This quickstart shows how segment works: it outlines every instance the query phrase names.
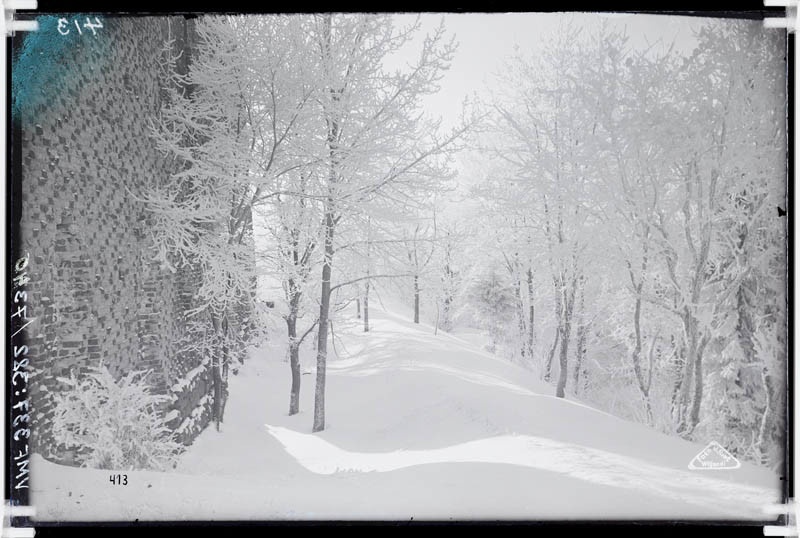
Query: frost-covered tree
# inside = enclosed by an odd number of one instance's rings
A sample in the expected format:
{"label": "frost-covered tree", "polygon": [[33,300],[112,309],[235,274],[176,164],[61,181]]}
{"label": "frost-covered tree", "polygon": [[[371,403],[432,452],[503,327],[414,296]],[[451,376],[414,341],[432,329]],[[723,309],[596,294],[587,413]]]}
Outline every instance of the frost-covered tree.
{"label": "frost-covered tree", "polygon": [[[676,83],[681,100],[677,105],[683,114],[692,114],[699,121],[689,125],[684,139],[689,144],[673,169],[673,181],[681,187],[673,193],[675,205],[680,204],[681,226],[672,230],[665,225],[659,228],[671,286],[677,304],[682,307],[687,349],[678,402],[680,425],[687,433],[725,417],[738,452],[761,459],[771,436],[773,444],[780,439],[781,399],[774,383],[784,375],[780,365],[784,350],[785,275],[784,225],[774,209],[785,204],[785,75],[781,63],[786,40],[750,23],[705,26],[698,34],[698,48],[684,63]],[[761,331],[775,339],[768,355],[760,354],[755,345]],[[731,406],[706,406],[704,397],[708,386]]]}
{"label": "frost-covered tree", "polygon": [[409,271],[412,276],[413,292],[413,323],[420,324],[420,304],[421,284],[425,277],[435,253],[437,244],[436,214],[435,209],[429,222],[416,222],[409,229],[405,239],[405,245],[407,253]]}
{"label": "frost-covered tree", "polygon": [[488,350],[493,353],[497,350],[499,344],[505,332],[505,325],[513,320],[515,309],[515,301],[513,287],[502,273],[494,268],[481,268],[473,277],[467,288],[467,300],[470,306],[474,310],[480,325],[488,331],[490,339]]}
{"label": "frost-covered tree", "polygon": [[544,233],[542,238],[551,280],[556,328],[552,345],[548,353],[544,367],[545,378],[549,379],[553,361],[557,352],[559,371],[556,394],[563,398],[568,378],[569,347],[573,334],[576,290],[586,262],[584,251],[589,237],[584,193],[589,177],[589,167],[594,149],[591,143],[593,116],[584,114],[577,105],[575,71],[578,44],[576,32],[565,29],[537,58],[515,58],[508,76],[511,93],[507,99],[499,99],[494,105],[497,126],[503,134],[505,160],[512,166],[512,179],[528,188],[529,207],[536,208]]}
{"label": "frost-covered tree", "polygon": [[459,290],[462,285],[466,263],[460,252],[464,242],[464,235],[461,225],[458,221],[445,222],[438,225],[441,231],[439,243],[440,247],[437,251],[436,261],[435,265],[438,271],[438,283],[435,281],[437,312],[436,327],[446,332],[453,330],[455,314],[458,307],[456,303]]}
{"label": "frost-covered tree", "polygon": [[323,236],[314,422],[313,431],[322,431],[325,426],[325,386],[334,256],[338,230],[349,217],[362,213],[362,206],[375,198],[402,198],[418,190],[421,184],[435,181],[441,176],[440,157],[459,135],[460,130],[440,138],[434,124],[427,122],[419,112],[421,97],[437,90],[437,82],[451,60],[454,44],[446,41],[443,26],[425,39],[417,62],[405,70],[389,73],[383,67],[383,58],[408,43],[418,27],[395,29],[390,17],[370,15],[326,15],[315,16],[309,34],[318,51],[321,119],[326,149],[323,194]]}
{"label": "frost-covered tree", "polygon": [[[534,266],[538,254],[536,250],[536,229],[542,223],[533,209],[536,205],[525,179],[518,176],[518,168],[511,163],[515,158],[501,146],[488,152],[500,160],[487,171],[482,179],[473,189],[473,194],[480,202],[480,219],[493,224],[483,232],[487,250],[496,258],[501,259],[513,285],[515,300],[515,312],[517,333],[515,339],[516,345],[512,353],[520,358],[523,363],[534,361],[533,350],[535,329]],[[504,126],[499,126],[495,123],[494,128],[501,131]]]}
{"label": "frost-covered tree", "polygon": [[[476,174],[481,176],[477,190],[492,230],[482,235],[493,248],[484,249],[475,265],[506,267],[518,311],[526,261],[531,260],[530,307],[553,311],[553,322],[539,315],[538,330],[552,341],[535,347],[546,380],[555,361],[560,365],[556,393],[563,396],[569,385],[618,412],[694,439],[717,439],[734,452],[758,461],[776,461],[781,441],[782,394],[778,389],[785,375],[785,224],[775,213],[785,202],[785,77],[781,62],[785,41],[752,23],[727,21],[708,25],[698,32],[693,53],[679,53],[665,43],[644,50],[630,45],[624,33],[603,24],[586,33],[563,27],[543,52],[532,58],[513,57],[503,78],[510,82],[488,105],[493,118],[480,143],[487,162]],[[611,394],[624,389],[629,398]]]}
{"label": "frost-covered tree", "polygon": [[301,384],[300,347],[316,326],[316,316],[311,299],[312,287],[317,283],[314,279],[314,270],[319,267],[320,259],[318,252],[320,225],[319,202],[302,194],[308,193],[307,186],[311,182],[308,176],[312,171],[303,169],[299,172],[286,175],[287,188],[293,189],[291,194],[277,194],[256,212],[262,217],[262,225],[267,233],[265,249],[259,256],[268,277],[280,283],[283,301],[279,311],[286,325],[287,349],[291,373],[291,383],[289,403],[289,416],[299,412],[299,400]]}
{"label": "frost-covered tree", "polygon": [[626,276],[623,282],[633,304],[631,312],[632,333],[630,338],[623,337],[627,343],[631,367],[641,396],[648,422],[652,421],[650,394],[653,378],[652,351],[658,331],[644,325],[645,312],[648,307],[645,297],[651,288],[645,286],[656,265],[651,217],[658,208],[660,188],[669,165],[669,152],[662,148],[664,137],[674,134],[665,131],[672,122],[667,104],[672,100],[668,82],[675,68],[676,56],[670,48],[653,48],[646,53],[630,48],[624,32],[602,25],[591,37],[582,59],[576,66],[576,74],[584,83],[576,94],[581,109],[594,115],[592,143],[596,153],[591,166],[593,179],[589,193],[596,201],[591,210],[597,214],[599,225],[612,249],[605,254],[610,257],[610,264]]}
{"label": "frost-covered tree", "polygon": [[281,177],[299,167],[297,151],[289,151],[289,143],[300,128],[304,109],[314,87],[305,83],[306,71],[295,67],[291,54],[304,39],[297,19],[278,17],[225,17],[202,17],[196,24],[188,73],[181,74],[175,67],[179,59],[168,42],[165,47],[165,72],[169,77],[164,89],[164,104],[153,125],[153,136],[162,152],[176,163],[177,172],[161,184],[157,184],[141,195],[149,212],[157,254],[156,259],[169,268],[191,267],[199,269],[199,283],[193,316],[206,316],[213,328],[214,417],[218,427],[224,411],[227,371],[233,346],[241,347],[243,342],[230,333],[230,319],[237,307],[254,300],[252,225],[253,207],[279,192]]}

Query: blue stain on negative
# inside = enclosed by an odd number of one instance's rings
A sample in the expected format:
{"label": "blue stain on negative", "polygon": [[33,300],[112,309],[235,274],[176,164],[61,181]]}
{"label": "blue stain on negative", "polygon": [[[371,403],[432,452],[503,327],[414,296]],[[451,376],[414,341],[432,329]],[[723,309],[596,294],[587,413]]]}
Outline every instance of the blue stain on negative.
{"label": "blue stain on negative", "polygon": [[75,66],[75,62],[65,60],[77,54],[96,56],[90,61],[97,62],[96,57],[103,57],[101,47],[105,47],[108,42],[104,35],[104,28],[95,27],[93,31],[88,25],[104,24],[104,19],[100,16],[85,14],[62,14],[36,17],[39,27],[38,31],[25,33],[20,47],[16,50],[12,60],[11,87],[12,115],[24,116],[33,113],[38,106],[45,105],[61,93],[64,82],[68,81],[72,73],[70,65]]}

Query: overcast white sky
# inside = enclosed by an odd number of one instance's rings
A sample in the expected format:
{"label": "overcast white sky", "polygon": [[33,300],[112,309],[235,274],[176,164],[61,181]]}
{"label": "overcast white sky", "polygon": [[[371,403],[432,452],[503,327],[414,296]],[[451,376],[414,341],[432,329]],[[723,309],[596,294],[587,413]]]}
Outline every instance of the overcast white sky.
{"label": "overcast white sky", "polygon": [[[514,53],[514,46],[518,45],[522,54],[533,53],[558,26],[560,20],[572,19],[575,24],[590,29],[606,18],[613,25],[626,28],[631,47],[643,47],[660,39],[667,44],[675,41],[677,50],[691,51],[694,44],[693,31],[708,19],[663,15],[572,13],[479,13],[457,14],[422,14],[422,30],[419,35],[420,39],[416,46],[390,60],[390,65],[396,62],[411,61],[417,56],[422,36],[433,31],[443,16],[449,36],[455,34],[459,47],[451,67],[441,82],[441,91],[427,99],[425,103],[429,113],[443,118],[444,126],[453,126],[458,123],[464,98],[476,92],[484,96],[491,92],[494,75],[502,69],[504,61]],[[413,23],[415,14],[395,15],[397,26]]]}

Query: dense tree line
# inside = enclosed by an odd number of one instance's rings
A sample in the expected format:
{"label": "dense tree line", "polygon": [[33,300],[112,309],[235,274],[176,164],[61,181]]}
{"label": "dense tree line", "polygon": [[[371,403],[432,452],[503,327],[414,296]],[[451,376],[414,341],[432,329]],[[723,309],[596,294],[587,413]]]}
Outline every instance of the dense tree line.
{"label": "dense tree line", "polygon": [[[506,76],[508,92],[485,105],[492,113],[491,136],[482,137],[486,159],[473,192],[484,200],[484,217],[495,222],[505,246],[482,263],[505,269],[507,315],[515,314],[520,329],[505,331],[510,356],[522,358],[546,380],[555,375],[556,395],[580,394],[617,412],[695,440],[718,440],[738,455],[771,464],[782,462],[786,371],[786,225],[776,209],[785,207],[786,145],[785,40],[750,22],[717,21],[700,29],[690,56],[656,45],[645,52],[630,46],[624,34],[605,25],[586,35],[565,28],[541,55],[513,58]],[[531,354],[528,332],[546,337]],[[533,279],[538,292],[527,296],[520,290]],[[534,309],[544,313],[535,328]]]}
{"label": "dense tree line", "polygon": [[[367,330],[369,281],[391,275],[372,274],[355,261],[386,245],[402,244],[405,239],[392,223],[409,219],[448,173],[446,157],[467,127],[463,126],[444,134],[437,124],[421,113],[421,97],[437,90],[437,84],[456,50],[441,26],[423,40],[416,62],[392,73],[384,67],[384,59],[412,41],[418,35],[419,21],[405,28],[394,27],[391,16],[318,14],[309,16],[207,17],[199,19],[189,74],[180,76],[171,69],[163,108],[153,127],[154,136],[164,153],[178,162],[179,172],[143,196],[153,216],[159,258],[170,267],[190,264],[201,267],[203,306],[194,314],[207,316],[214,328],[215,380],[221,380],[230,358],[219,350],[234,345],[225,325],[233,304],[243,299],[255,301],[252,276],[240,259],[253,249],[253,228],[268,230],[268,243],[258,263],[284,289],[278,310],[285,321],[291,370],[290,415],[299,412],[301,343],[310,336],[316,336],[316,381],[313,431],[324,430],[326,366],[332,313],[363,290],[365,326]],[[163,61],[168,67],[178,59],[167,42]],[[215,412],[218,424],[223,410],[215,396]]]}
{"label": "dense tree line", "polygon": [[[281,295],[275,308],[284,326],[289,366],[289,414],[299,413],[302,343],[313,346],[316,372],[313,431],[324,430],[326,366],[335,318],[346,308],[368,332],[371,297],[379,283],[392,282],[406,299],[414,323],[432,322],[434,332],[472,323],[487,331],[491,350],[536,371],[559,398],[574,394],[612,412],[691,439],[719,441],[736,454],[767,465],[782,462],[786,372],[786,225],[775,209],[785,206],[786,101],[785,40],[751,22],[715,21],[700,29],[690,55],[667,46],[633,47],[624,33],[605,23],[588,32],[565,25],[542,50],[509,59],[501,92],[479,104],[473,119],[447,132],[423,113],[422,98],[435,92],[457,49],[442,26],[418,42],[419,23],[398,29],[390,16],[321,14],[304,16],[206,17],[198,20],[198,41],[188,76],[174,76],[153,133],[163,151],[181,164],[180,171],[145,197],[154,216],[159,258],[170,267],[193,262],[203,267],[201,292],[218,348],[233,345],[225,322],[235,301],[254,300],[252,276],[238,260],[253,253],[253,228],[263,230],[257,265]],[[414,43],[422,43],[416,61],[394,72],[385,68],[387,57]],[[460,151],[462,174],[455,183],[451,157]],[[164,62],[175,62],[167,43]]]}

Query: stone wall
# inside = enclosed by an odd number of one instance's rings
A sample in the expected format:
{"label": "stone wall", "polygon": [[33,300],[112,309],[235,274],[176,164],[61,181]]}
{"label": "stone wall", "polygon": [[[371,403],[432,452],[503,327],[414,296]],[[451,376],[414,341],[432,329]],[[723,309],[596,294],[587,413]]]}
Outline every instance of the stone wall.
{"label": "stone wall", "polygon": [[154,263],[145,209],[137,197],[155,178],[163,178],[173,171],[149,138],[148,119],[158,113],[162,97],[158,66],[164,40],[172,36],[184,53],[182,70],[191,56],[191,21],[180,17],[105,18],[97,36],[74,36],[69,45],[45,52],[57,55],[50,64],[62,70],[56,88],[30,88],[32,92],[50,91],[46,98],[30,99],[19,118],[22,214],[19,233],[21,250],[30,254],[29,305],[36,320],[28,334],[29,357],[36,372],[30,383],[35,414],[33,449],[54,460],[69,461],[68,455],[54,446],[47,429],[51,394],[62,386],[56,378],[103,362],[116,376],[131,370],[151,370],[152,391],[172,395],[172,402],[164,411],[183,442],[189,444],[210,421],[212,395],[208,357],[181,348],[187,340],[189,319],[184,314],[190,306],[198,275],[191,268],[173,273]]}

